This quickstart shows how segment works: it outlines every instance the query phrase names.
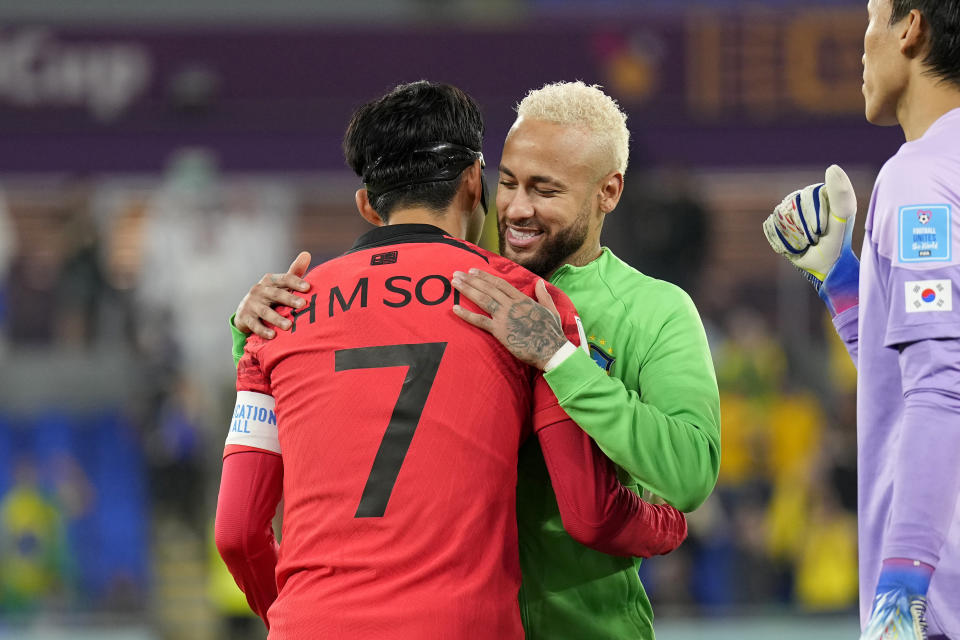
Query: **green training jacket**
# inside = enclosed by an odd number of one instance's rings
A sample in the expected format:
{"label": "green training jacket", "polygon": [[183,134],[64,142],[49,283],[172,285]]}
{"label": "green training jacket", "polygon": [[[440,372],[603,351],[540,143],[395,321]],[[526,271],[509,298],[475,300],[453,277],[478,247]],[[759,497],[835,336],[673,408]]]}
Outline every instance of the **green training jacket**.
{"label": "green training jacket", "polygon": [[[564,409],[621,469],[621,481],[638,492],[645,489],[684,511],[693,510],[706,499],[716,482],[720,458],[719,399],[715,375],[701,321],[690,298],[678,287],[643,275],[604,249],[600,257],[584,267],[561,266],[550,280],[573,300],[588,336],[590,355],[579,350],[545,376]],[[542,453],[535,438],[530,438],[520,451],[517,501],[522,582],[519,601],[527,639],[616,640],[653,639],[652,608],[637,575],[640,560],[603,554],[577,543],[565,532]],[[246,336],[232,327],[235,362],[242,356]]]}
{"label": "green training jacket", "polygon": [[[545,376],[568,415],[596,441],[605,454],[621,468],[621,482],[637,491],[646,490],[685,512],[693,510],[707,498],[716,483],[720,461],[720,429],[719,398],[715,374],[702,323],[690,298],[677,286],[643,275],[604,248],[600,257],[583,267],[561,266],[550,280],[571,298],[585,327],[590,354],[579,350]],[[518,486],[518,514],[522,583],[520,602],[524,625],[529,639],[654,639],[651,606],[636,572],[641,560],[607,555],[582,546],[565,533],[538,442],[530,438],[521,452]]]}

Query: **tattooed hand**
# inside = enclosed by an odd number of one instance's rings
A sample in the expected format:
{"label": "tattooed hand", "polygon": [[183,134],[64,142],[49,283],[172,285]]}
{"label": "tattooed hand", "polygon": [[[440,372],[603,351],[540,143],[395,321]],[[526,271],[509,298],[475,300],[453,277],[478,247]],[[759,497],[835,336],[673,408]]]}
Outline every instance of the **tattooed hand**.
{"label": "tattooed hand", "polygon": [[472,312],[458,305],[453,306],[454,312],[464,320],[491,333],[518,359],[542,370],[546,364],[567,340],[563,331],[559,315],[542,279],[536,285],[536,301],[521,292],[500,277],[472,268],[469,274],[458,271],[454,272],[452,282],[455,288],[489,314],[489,316]]}

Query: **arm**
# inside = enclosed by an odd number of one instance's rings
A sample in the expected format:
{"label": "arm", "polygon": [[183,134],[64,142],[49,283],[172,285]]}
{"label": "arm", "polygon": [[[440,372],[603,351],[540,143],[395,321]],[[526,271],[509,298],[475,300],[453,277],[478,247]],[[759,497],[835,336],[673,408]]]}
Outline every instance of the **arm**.
{"label": "arm", "polygon": [[[940,558],[940,551],[952,523],[960,488],[960,469],[954,457],[960,448],[960,368],[960,338],[918,341],[901,345],[899,359],[904,397],[904,409],[900,424],[901,434],[896,445],[892,501],[889,524],[882,551],[883,560],[870,616],[861,638],[871,640],[887,636],[888,629],[898,627],[902,637],[914,637],[910,630],[919,628],[926,606],[925,597]],[[926,637],[917,630],[915,637]]]}
{"label": "arm", "polygon": [[628,389],[622,380],[608,375],[584,351],[573,353],[545,376],[564,410],[591,436],[610,459],[628,472],[645,487],[682,511],[691,511],[701,504],[711,492],[718,476],[720,460],[720,432],[719,395],[706,337],[695,308],[684,295],[683,302],[669,313],[648,353],[643,356],[638,377],[638,389]]}
{"label": "arm", "polygon": [[[955,233],[951,233],[951,209],[956,212],[958,203],[952,174],[944,170],[942,156],[896,155],[884,167],[874,188],[872,229],[864,242],[877,257],[873,262],[873,290],[879,293],[862,323],[880,323],[884,331],[881,349],[896,349],[898,370],[863,391],[867,402],[895,390],[897,380],[902,394],[902,410],[885,445],[884,469],[865,469],[866,473],[882,474],[892,486],[880,550],[881,568],[872,607],[862,638],[873,640],[883,637],[892,620],[904,621],[920,633],[928,588],[942,559],[941,553],[957,509],[956,499],[960,493],[960,471],[955,460],[960,444],[960,310],[950,304],[960,278],[956,257],[960,245]],[[933,237],[929,246],[917,240],[917,226]],[[931,300],[923,287],[926,283],[935,292]],[[933,603],[935,611],[945,604],[941,601]]]}
{"label": "arm", "polygon": [[654,505],[646,502],[620,484],[614,466],[584,432],[572,420],[564,419],[538,430],[537,435],[556,496],[564,528],[577,542],[607,554],[642,557],[665,554],[677,548],[687,535],[687,523],[682,513],[667,505]]}
{"label": "arm", "polygon": [[263,346],[263,341],[256,337],[241,355],[237,373],[237,399],[225,444],[222,474],[215,524],[215,544],[228,569],[245,595],[251,608],[269,628],[268,609],[277,598],[276,569],[279,548],[273,532],[272,521],[282,496],[283,467],[277,422],[275,418],[275,400],[270,394],[270,385],[261,368],[257,353]]}
{"label": "arm", "polygon": [[[705,334],[695,307],[685,294],[667,315],[653,347],[641,366],[639,385],[642,395],[597,367],[585,350],[569,348],[560,322],[547,321],[557,311],[545,286],[538,283],[536,302],[493,274],[473,269],[468,273],[454,272],[453,286],[490,315],[479,314],[455,305],[453,310],[463,319],[491,333],[519,359],[546,372],[544,377],[571,418],[594,439],[607,456],[656,494],[683,511],[693,510],[706,499],[716,482],[720,462],[719,395]],[[564,295],[561,304],[570,304]]]}
{"label": "arm", "polygon": [[275,575],[279,546],[274,536],[272,521],[281,497],[283,470],[281,457],[264,451],[246,450],[227,455],[224,459],[215,525],[215,540],[218,551],[239,587],[243,591],[252,610],[269,626],[267,611],[278,595]]}
{"label": "arm", "polygon": [[[669,552],[678,546],[686,536],[686,521],[682,514],[669,506],[655,506],[645,502],[620,484],[615,467],[581,429],[565,413],[543,376],[538,373],[535,380],[533,423],[551,479],[564,527],[572,538],[585,545],[609,554],[646,557]],[[553,288],[556,301],[544,280],[537,280],[533,287],[537,302],[525,295],[501,278],[481,272],[475,278],[490,278],[475,281],[489,293],[485,293],[467,283],[467,274],[454,272],[454,286],[469,291],[468,297],[494,316],[488,317],[455,305],[457,315],[491,332],[519,359],[538,368],[552,369],[558,360],[577,352],[586,355],[572,343],[583,339],[572,303],[563,293]]]}
{"label": "arm", "polygon": [[939,551],[950,527],[960,490],[960,467],[955,458],[960,448],[960,339],[920,340],[902,347],[899,358],[905,404],[897,446],[891,518],[883,552],[883,558],[907,558],[924,562],[935,567],[939,560]]}

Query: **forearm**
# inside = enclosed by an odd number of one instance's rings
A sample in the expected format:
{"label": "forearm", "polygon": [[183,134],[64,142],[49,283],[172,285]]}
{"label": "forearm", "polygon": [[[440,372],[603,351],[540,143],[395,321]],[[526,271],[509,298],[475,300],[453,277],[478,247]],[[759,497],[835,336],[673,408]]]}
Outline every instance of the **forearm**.
{"label": "forearm", "polygon": [[715,382],[712,389],[706,384],[702,393],[688,394],[684,401],[687,408],[669,415],[651,403],[644,402],[636,391],[627,390],[620,380],[607,376],[586,353],[578,352],[546,376],[561,405],[571,418],[594,439],[604,453],[648,489],[682,511],[692,511],[707,498],[715,484],[720,464],[719,421]]}
{"label": "forearm", "polygon": [[216,546],[228,569],[245,595],[251,608],[268,626],[267,611],[277,596],[275,573],[279,548],[272,529],[272,520],[282,493],[282,458],[265,452],[246,451],[229,455],[224,459],[220,491],[218,499],[215,529]]}
{"label": "forearm", "polygon": [[900,421],[896,450],[891,517],[883,551],[883,558],[897,557],[923,561],[935,567],[939,558],[939,550],[950,527],[960,490],[960,466],[955,461],[960,447],[960,339],[919,340],[900,346],[899,363],[904,399],[904,411]]}
{"label": "forearm", "polygon": [[960,394],[936,390],[915,391],[907,396],[901,424],[902,431],[898,446],[891,519],[883,551],[883,558],[904,558],[921,561],[936,567],[939,560],[939,552],[952,522],[960,490],[960,467],[955,458],[960,448]]}
{"label": "forearm", "polygon": [[837,260],[833,265],[826,277],[819,286],[813,281],[820,297],[831,314],[834,318],[859,305],[859,278],[860,268],[859,261],[850,248],[850,243],[853,226],[849,224],[846,229],[844,245]]}
{"label": "forearm", "polygon": [[687,533],[686,520],[682,513],[667,505],[651,505],[619,483],[614,465],[602,453],[593,441],[571,420],[564,420],[539,430],[537,434],[555,493],[564,527],[573,538],[582,544],[611,555],[646,557],[668,553],[680,545]]}

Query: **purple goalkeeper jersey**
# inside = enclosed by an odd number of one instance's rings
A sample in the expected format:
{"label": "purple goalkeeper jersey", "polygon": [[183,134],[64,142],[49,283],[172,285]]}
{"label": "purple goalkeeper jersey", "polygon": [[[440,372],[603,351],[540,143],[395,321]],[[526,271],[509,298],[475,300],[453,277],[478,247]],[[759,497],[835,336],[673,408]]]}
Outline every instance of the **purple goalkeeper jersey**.
{"label": "purple goalkeeper jersey", "polygon": [[835,324],[858,366],[858,515],[861,622],[868,619],[883,559],[899,557],[923,561],[936,567],[928,595],[930,633],[960,638],[960,442],[960,108],[939,118],[920,139],[905,143],[883,168],[877,178],[866,219],[859,285],[859,305],[835,317]]}

